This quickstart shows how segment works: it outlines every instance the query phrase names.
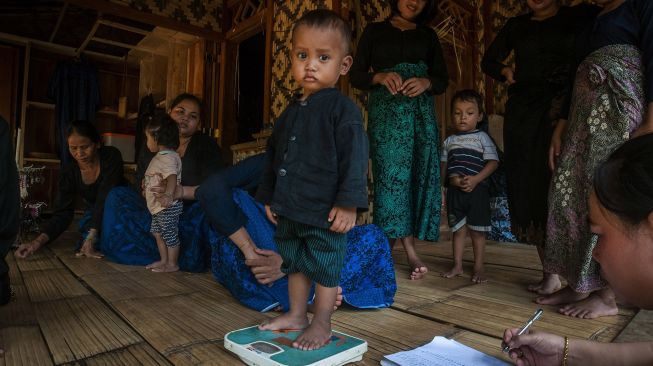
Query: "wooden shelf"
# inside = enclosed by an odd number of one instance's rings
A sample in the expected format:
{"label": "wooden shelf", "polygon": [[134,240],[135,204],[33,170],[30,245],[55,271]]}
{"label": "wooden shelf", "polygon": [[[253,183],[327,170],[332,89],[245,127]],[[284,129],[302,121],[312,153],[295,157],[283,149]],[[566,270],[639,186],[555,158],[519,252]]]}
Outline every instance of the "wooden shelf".
{"label": "wooden shelf", "polygon": [[55,104],[51,103],[47,103],[32,101],[27,101],[27,106],[30,107],[34,107],[44,109],[54,110],[55,108]]}

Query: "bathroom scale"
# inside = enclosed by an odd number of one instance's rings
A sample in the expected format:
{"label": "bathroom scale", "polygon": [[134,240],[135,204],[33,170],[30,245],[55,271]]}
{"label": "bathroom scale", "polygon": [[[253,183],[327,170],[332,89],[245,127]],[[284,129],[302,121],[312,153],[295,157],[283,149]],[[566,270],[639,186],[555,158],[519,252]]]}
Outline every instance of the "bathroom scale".
{"label": "bathroom scale", "polygon": [[224,340],[224,347],[235,354],[248,365],[256,366],[337,366],[362,360],[362,356],[367,350],[367,341],[333,330],[330,342],[325,346],[317,350],[309,351],[303,351],[292,347],[292,343],[301,332],[288,330],[278,331],[259,330],[256,325],[248,328],[232,331],[226,334]]}

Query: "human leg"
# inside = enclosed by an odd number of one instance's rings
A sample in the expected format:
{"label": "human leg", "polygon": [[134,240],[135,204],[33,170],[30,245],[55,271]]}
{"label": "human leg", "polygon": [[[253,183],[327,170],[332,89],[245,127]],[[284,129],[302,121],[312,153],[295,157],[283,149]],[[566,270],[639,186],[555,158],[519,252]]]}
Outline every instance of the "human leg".
{"label": "human leg", "polygon": [[[561,289],[562,286],[560,278],[558,274],[548,272],[544,270],[542,272],[542,280],[537,283],[528,285],[527,289],[532,292],[542,295],[549,295]],[[544,248],[540,245],[538,245],[537,248],[538,255],[541,263],[544,263],[545,257],[545,253]]]}
{"label": "human leg", "polygon": [[166,247],[167,253],[167,260],[164,266],[159,267],[151,269],[154,272],[175,272],[179,270],[178,261],[180,250],[180,245],[172,247],[168,246]]}
{"label": "human leg", "polygon": [[473,230],[470,230],[470,235],[472,240],[474,255],[474,271],[472,276],[471,281],[477,283],[482,283],[487,282],[487,278],[484,272],[484,255],[486,240],[486,232]]}
{"label": "human leg", "polygon": [[303,329],[308,326],[307,309],[307,301],[311,285],[311,281],[303,273],[293,273],[288,275],[288,288],[290,304],[290,310],[286,313],[274,318],[265,320],[259,325],[259,329],[264,330],[294,330]]}
{"label": "human leg", "polygon": [[427,267],[420,258],[415,248],[415,240],[413,236],[409,236],[402,238],[398,239],[402,244],[406,252],[408,260],[409,268],[411,272],[410,277],[411,280],[418,280],[422,278],[428,271]]}
{"label": "human leg", "polygon": [[462,263],[465,244],[465,240],[467,236],[468,231],[466,225],[464,225],[453,233],[452,244],[453,255],[454,263],[453,267],[449,271],[442,274],[442,276],[446,278],[450,278],[455,276],[459,276],[463,274],[463,268]]}
{"label": "human leg", "polygon": [[562,306],[558,311],[562,314],[573,317],[588,319],[592,319],[604,316],[612,316],[618,314],[618,308],[616,304],[615,295],[609,286],[607,287],[593,292],[583,300]]}
{"label": "human leg", "polygon": [[293,343],[293,347],[305,350],[313,350],[321,348],[328,343],[331,337],[331,315],[334,310],[333,305],[336,300],[338,287],[325,287],[316,283],[316,293],[313,311],[314,315],[309,326],[297,338]]}
{"label": "human leg", "polygon": [[167,253],[167,248],[162,238],[160,233],[153,233],[154,238],[155,238],[160,257],[158,261],[152,263],[146,266],[146,269],[154,270],[165,266],[167,262],[168,258],[167,256],[168,252]]}

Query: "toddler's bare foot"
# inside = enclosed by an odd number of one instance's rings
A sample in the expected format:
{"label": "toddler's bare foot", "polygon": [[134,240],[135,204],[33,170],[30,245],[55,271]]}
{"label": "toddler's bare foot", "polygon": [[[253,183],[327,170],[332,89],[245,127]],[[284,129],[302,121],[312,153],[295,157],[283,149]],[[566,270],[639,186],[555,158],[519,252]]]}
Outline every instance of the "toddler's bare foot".
{"label": "toddler's bare foot", "polygon": [[449,271],[441,274],[442,277],[447,278],[451,278],[456,276],[460,276],[463,274],[463,270],[462,267],[457,267],[455,266]]}
{"label": "toddler's bare foot", "polygon": [[413,280],[418,280],[423,278],[428,271],[428,268],[424,264],[419,258],[415,258],[411,260],[409,258],[409,267],[412,271],[410,275],[410,279]]}
{"label": "toddler's bare foot", "polygon": [[528,288],[529,291],[537,293],[541,295],[549,295],[559,290],[562,286],[561,282],[557,274],[545,274],[543,279],[539,283],[529,285]]}
{"label": "toddler's bare foot", "polygon": [[305,315],[297,317],[293,316],[289,313],[285,313],[277,317],[263,321],[258,327],[261,330],[299,330],[304,329],[309,325],[308,319]]}
{"label": "toddler's bare foot", "polygon": [[152,268],[152,272],[160,273],[164,273],[173,272],[179,271],[179,267],[176,265],[165,264],[165,265],[160,267],[154,268]]}
{"label": "toddler's bare foot", "polygon": [[331,328],[330,323],[314,319],[308,328],[305,329],[297,338],[293,343],[293,347],[306,351],[316,350],[328,344],[331,338]]}
{"label": "toddler's bare foot", "polygon": [[482,283],[486,283],[488,281],[483,271],[477,271],[479,272],[474,272],[474,273],[471,278],[471,281],[478,284]]}
{"label": "toddler's bare foot", "polygon": [[539,304],[550,305],[558,305],[562,304],[573,303],[583,300],[589,296],[589,293],[580,293],[576,292],[568,286],[552,294],[544,296],[536,297],[535,302]]}
{"label": "toddler's bare foot", "polygon": [[592,319],[604,316],[612,316],[618,314],[618,309],[614,297],[601,296],[600,291],[593,292],[586,299],[570,304],[564,306],[559,309],[559,313],[569,316],[586,319]]}
{"label": "toddler's bare foot", "polygon": [[[338,309],[342,304],[343,297],[342,293],[342,289],[339,285],[337,288],[337,295],[336,300],[334,306],[334,311]],[[313,313],[314,311],[314,304],[309,304],[308,307],[308,311]]]}
{"label": "toddler's bare foot", "polygon": [[167,262],[159,260],[161,261],[157,261],[150,264],[145,267],[147,269],[153,269],[162,267],[166,265],[166,263]]}
{"label": "toddler's bare foot", "polygon": [[103,254],[94,250],[95,249],[85,247],[83,246],[78,253],[76,253],[77,258],[78,257],[84,257],[97,259],[101,259],[103,256]]}

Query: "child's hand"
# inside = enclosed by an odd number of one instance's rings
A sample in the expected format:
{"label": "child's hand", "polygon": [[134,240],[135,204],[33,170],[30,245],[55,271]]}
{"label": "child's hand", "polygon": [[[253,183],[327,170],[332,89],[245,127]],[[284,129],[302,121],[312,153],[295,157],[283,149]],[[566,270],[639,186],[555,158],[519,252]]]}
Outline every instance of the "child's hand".
{"label": "child's hand", "polygon": [[330,229],[332,231],[340,233],[346,233],[354,227],[356,222],[356,208],[352,207],[333,207],[329,214],[328,221],[332,223]]}
{"label": "child's hand", "polygon": [[272,212],[270,207],[269,205],[265,205],[266,217],[267,215],[268,220],[274,224],[275,225],[277,225],[277,215],[273,212]]}
{"label": "child's hand", "polygon": [[463,176],[456,175],[454,176],[449,177],[449,185],[453,187],[457,187],[460,188],[463,177]]}
{"label": "child's hand", "polygon": [[468,193],[473,191],[480,181],[479,180],[476,175],[472,176],[465,176],[461,181],[460,187],[463,192],[467,192]]}

